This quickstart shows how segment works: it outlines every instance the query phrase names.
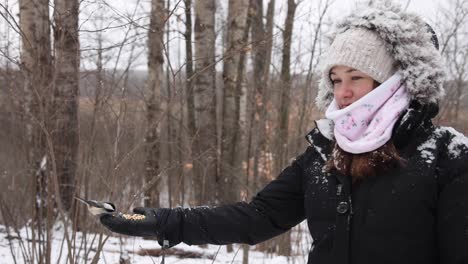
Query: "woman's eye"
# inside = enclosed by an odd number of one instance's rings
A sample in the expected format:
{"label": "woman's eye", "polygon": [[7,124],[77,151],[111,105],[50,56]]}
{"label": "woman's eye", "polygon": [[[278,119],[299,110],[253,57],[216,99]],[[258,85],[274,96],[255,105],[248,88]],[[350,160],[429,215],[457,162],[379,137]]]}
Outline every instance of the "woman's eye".
{"label": "woman's eye", "polygon": [[360,76],[354,76],[350,79],[354,80],[358,80],[363,78]]}
{"label": "woman's eye", "polygon": [[337,84],[341,82],[341,80],[336,80],[338,79],[334,80],[331,80],[332,84]]}

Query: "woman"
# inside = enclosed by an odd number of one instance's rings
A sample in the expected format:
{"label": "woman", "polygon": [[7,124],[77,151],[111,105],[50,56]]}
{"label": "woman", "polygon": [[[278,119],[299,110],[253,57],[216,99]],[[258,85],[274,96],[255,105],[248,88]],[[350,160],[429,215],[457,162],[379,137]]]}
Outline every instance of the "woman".
{"label": "woman", "polygon": [[255,244],[281,234],[306,219],[313,241],[308,263],[392,263],[397,264],[468,263],[468,154],[467,139],[453,129],[434,126],[430,120],[438,113],[438,102],[444,94],[442,86],[444,74],[435,33],[417,16],[405,12],[387,1],[364,9],[345,18],[336,28],[336,34],[322,65],[323,74],[317,99],[317,106],[326,113],[327,119],[316,121],[316,127],[306,136],[311,146],[248,203],[241,203],[213,208],[169,209],[135,208],[133,212],[147,216],[144,221],[132,221],[119,217],[107,215],[101,217],[101,222],[112,231],[135,236],[157,236],[161,243],[164,239],[171,246],[181,242],[188,244],[218,244],[241,243]]}

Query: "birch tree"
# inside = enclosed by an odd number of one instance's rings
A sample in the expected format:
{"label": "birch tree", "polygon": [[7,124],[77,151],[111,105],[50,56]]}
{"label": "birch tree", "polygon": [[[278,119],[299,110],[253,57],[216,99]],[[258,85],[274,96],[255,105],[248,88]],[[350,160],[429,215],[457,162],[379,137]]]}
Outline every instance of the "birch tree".
{"label": "birch tree", "polygon": [[70,210],[75,190],[75,176],[77,168],[77,159],[79,139],[78,130],[78,108],[79,74],[80,57],[79,50],[78,24],[79,0],[55,0],[54,19],[55,60],[54,106],[54,116],[55,122],[53,134],[54,152],[54,158],[56,166],[56,171],[60,186],[59,188],[63,209]]}
{"label": "birch tree", "polygon": [[196,130],[194,134],[194,168],[196,200],[198,204],[214,203],[216,198],[217,158],[216,101],[216,94],[215,43],[216,39],[215,30],[215,22],[216,2],[213,0],[196,0],[195,5],[195,72],[196,76],[193,97],[194,95],[194,111],[196,114]]}
{"label": "birch tree", "polygon": [[[41,161],[46,161],[47,154],[46,139],[46,132],[49,126],[48,117],[48,113],[52,91],[50,82],[52,75],[52,65],[50,31],[49,14],[49,0],[19,0],[20,12],[21,44],[21,70],[24,81],[24,111],[26,154],[29,167],[28,172],[31,176],[36,194],[32,196],[34,207],[34,218],[37,229],[37,233],[33,232],[32,235],[33,240],[48,241],[49,232],[51,223],[45,219],[50,212],[48,208],[49,196],[49,191],[48,172],[45,166],[45,162],[41,165]],[[39,245],[37,249],[37,253],[36,257],[41,261],[46,262],[50,261],[50,248],[46,245]]]}
{"label": "birch tree", "polygon": [[145,151],[146,155],[145,166],[145,193],[144,206],[160,206],[158,185],[161,179],[159,173],[160,169],[159,164],[159,137],[158,126],[161,116],[160,110],[162,82],[164,77],[162,69],[164,60],[163,53],[163,46],[164,28],[166,20],[165,0],[151,0],[150,28],[148,32],[148,77],[146,87],[146,117],[147,125],[145,137]]}
{"label": "birch tree", "polygon": [[248,0],[230,0],[228,13],[226,46],[224,56],[223,82],[224,82],[223,96],[222,119],[221,166],[220,173],[223,198],[223,203],[235,203],[238,199],[238,188],[234,187],[239,185],[240,170],[240,155],[239,157],[241,136],[239,121],[240,109],[240,100],[241,92],[236,85],[238,80],[238,71],[240,56],[244,43],[242,43],[246,22],[248,6]]}
{"label": "birch tree", "polygon": [[[50,81],[52,74],[52,65],[48,0],[20,0],[20,25],[22,32],[21,63],[24,82],[24,91],[25,97],[24,101],[25,113],[26,137],[28,148],[28,159],[31,165],[32,172],[38,169],[39,162],[46,153],[45,144],[45,137],[42,128],[45,128],[45,121],[50,101],[49,101],[51,88]],[[40,187],[44,179],[38,179],[38,189],[45,190]]]}
{"label": "birch tree", "polygon": [[[223,204],[228,204],[236,202],[239,198],[239,190],[242,176],[240,151],[242,146],[241,141],[240,110],[241,87],[238,85],[239,69],[241,58],[241,53],[245,43],[243,43],[249,2],[246,0],[230,0],[228,10],[226,45],[224,55],[223,84],[224,82],[222,113],[221,148],[220,187],[222,195],[221,199]],[[232,252],[232,246],[228,246],[228,251]]]}

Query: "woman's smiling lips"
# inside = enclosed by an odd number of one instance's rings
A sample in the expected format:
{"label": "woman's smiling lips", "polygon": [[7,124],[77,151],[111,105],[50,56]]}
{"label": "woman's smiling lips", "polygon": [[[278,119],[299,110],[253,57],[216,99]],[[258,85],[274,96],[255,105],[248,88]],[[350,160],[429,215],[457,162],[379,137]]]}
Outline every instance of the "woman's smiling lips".
{"label": "woman's smiling lips", "polygon": [[344,104],[346,105],[341,105],[340,108],[341,109],[345,108],[351,104]]}

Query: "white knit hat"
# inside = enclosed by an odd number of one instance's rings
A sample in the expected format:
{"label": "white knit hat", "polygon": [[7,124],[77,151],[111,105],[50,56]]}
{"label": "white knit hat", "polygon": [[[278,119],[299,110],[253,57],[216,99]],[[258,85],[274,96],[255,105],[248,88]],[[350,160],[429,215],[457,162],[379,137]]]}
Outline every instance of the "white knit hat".
{"label": "white knit hat", "polygon": [[330,47],[322,66],[322,72],[325,83],[331,90],[333,86],[330,79],[330,71],[334,66],[341,65],[347,66],[358,70],[370,76],[379,83],[382,83],[393,75],[396,71],[396,62],[388,48],[386,43],[374,32],[370,30],[362,28],[354,28],[337,35]]}

